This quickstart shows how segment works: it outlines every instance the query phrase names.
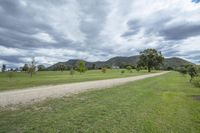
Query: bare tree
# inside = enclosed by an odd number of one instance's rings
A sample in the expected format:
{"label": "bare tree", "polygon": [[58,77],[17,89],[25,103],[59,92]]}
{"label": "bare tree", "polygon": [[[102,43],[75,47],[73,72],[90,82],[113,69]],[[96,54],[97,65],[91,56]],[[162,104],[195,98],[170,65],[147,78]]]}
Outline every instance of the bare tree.
{"label": "bare tree", "polygon": [[34,74],[36,70],[36,63],[34,58],[33,56],[31,63],[30,63],[28,68],[28,72],[32,78],[33,73]]}

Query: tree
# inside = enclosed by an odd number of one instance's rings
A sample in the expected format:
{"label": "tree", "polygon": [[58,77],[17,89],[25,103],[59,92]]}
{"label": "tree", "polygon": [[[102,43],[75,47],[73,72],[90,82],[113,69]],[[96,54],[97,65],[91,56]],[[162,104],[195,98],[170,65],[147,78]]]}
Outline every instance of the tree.
{"label": "tree", "polygon": [[145,50],[141,52],[140,51],[140,56],[138,64],[140,66],[147,67],[149,73],[150,72],[151,72],[152,67],[153,68],[156,68],[162,64],[162,63],[164,59],[164,58],[161,53],[162,52],[158,52],[156,49],[147,49]]}
{"label": "tree", "polygon": [[2,72],[5,72],[6,70],[6,65],[4,63],[2,66]]}
{"label": "tree", "polygon": [[92,64],[92,69],[95,70],[96,68],[96,64]]}
{"label": "tree", "polygon": [[29,68],[28,64],[24,64],[23,69],[22,67],[22,71],[23,71],[27,72]]}
{"label": "tree", "polygon": [[106,67],[102,67],[101,69],[102,73],[106,73],[107,69]]}
{"label": "tree", "polygon": [[166,69],[169,71],[173,70],[173,67],[167,67]]}
{"label": "tree", "polygon": [[77,63],[76,68],[77,66],[77,71],[81,73],[84,73],[86,70],[85,62],[82,60],[81,60]]}
{"label": "tree", "polygon": [[187,70],[185,67],[182,67],[178,69],[178,73],[179,71],[182,75],[186,75],[188,71]]}
{"label": "tree", "polygon": [[63,72],[65,69],[65,65],[64,64],[60,64],[59,67],[61,72]]}
{"label": "tree", "polygon": [[36,69],[36,63],[34,58],[33,57],[31,63],[30,63],[28,68],[28,72],[32,78],[33,73],[35,73]]}
{"label": "tree", "polygon": [[72,75],[72,77],[75,73],[74,68],[73,70],[73,66],[70,70],[70,75]]}
{"label": "tree", "polygon": [[192,81],[194,77],[198,76],[198,74],[197,69],[193,66],[189,66],[188,69],[188,74],[189,74],[191,78],[190,79],[190,83]]}
{"label": "tree", "polygon": [[199,74],[200,72],[200,66],[198,66],[197,71]]}
{"label": "tree", "polygon": [[126,69],[130,72],[132,72],[132,67],[131,66],[127,66]]}
{"label": "tree", "polygon": [[142,69],[141,68],[138,64],[136,67],[136,71],[138,72]]}

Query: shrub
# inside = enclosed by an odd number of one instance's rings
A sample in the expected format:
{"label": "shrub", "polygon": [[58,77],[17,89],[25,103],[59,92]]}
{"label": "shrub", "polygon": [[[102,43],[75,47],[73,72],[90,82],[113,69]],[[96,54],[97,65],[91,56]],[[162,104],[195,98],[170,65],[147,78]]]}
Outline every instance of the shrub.
{"label": "shrub", "polygon": [[106,73],[106,69],[107,71],[106,67],[102,67],[101,69],[102,73]]}
{"label": "shrub", "polygon": [[124,74],[125,72],[125,70],[121,70],[121,74]]}
{"label": "shrub", "polygon": [[72,67],[70,70],[70,75],[74,75],[75,73],[74,69]]}
{"label": "shrub", "polygon": [[191,77],[190,82],[192,81],[194,77],[198,76],[197,70],[195,66],[189,66],[188,69],[188,73],[190,76]]}
{"label": "shrub", "polygon": [[196,77],[194,77],[192,81],[192,84],[195,86],[200,88],[200,76]]}
{"label": "shrub", "polygon": [[182,67],[178,69],[178,72],[184,75],[187,74],[187,69],[184,67]]}
{"label": "shrub", "polygon": [[132,72],[132,67],[131,66],[127,66],[126,69],[130,72]]}
{"label": "shrub", "polygon": [[142,69],[138,66],[136,68],[137,73],[138,72]]}

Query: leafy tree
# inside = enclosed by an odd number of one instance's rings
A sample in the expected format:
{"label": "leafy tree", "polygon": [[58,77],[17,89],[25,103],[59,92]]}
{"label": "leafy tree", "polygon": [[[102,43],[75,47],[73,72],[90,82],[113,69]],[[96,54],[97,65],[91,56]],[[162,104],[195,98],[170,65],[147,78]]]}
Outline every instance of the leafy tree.
{"label": "leafy tree", "polygon": [[184,67],[182,67],[178,69],[178,73],[179,71],[182,75],[186,75],[187,73],[187,69]]}
{"label": "leafy tree", "polygon": [[191,81],[193,85],[200,88],[200,76],[196,77],[194,77],[192,81]]}
{"label": "leafy tree", "polygon": [[76,67],[77,65],[77,71],[81,73],[84,73],[86,70],[85,62],[82,60],[81,60],[77,63]]}
{"label": "leafy tree", "polygon": [[136,67],[136,71],[138,72],[142,69],[141,68],[138,64]]}
{"label": "leafy tree", "polygon": [[131,66],[127,66],[126,69],[130,72],[132,72],[132,67]]}
{"label": "leafy tree", "polygon": [[166,69],[169,71],[173,70],[173,67],[167,67]]}
{"label": "leafy tree", "polygon": [[101,69],[102,73],[106,73],[107,69],[106,67],[102,67]]}
{"label": "leafy tree", "polygon": [[198,73],[196,68],[194,67],[196,66],[189,66],[188,69],[188,74],[189,74],[191,78],[190,79],[190,83],[192,81],[194,77],[198,76]]}
{"label": "leafy tree", "polygon": [[96,64],[92,64],[92,69],[95,70],[96,68]]}
{"label": "leafy tree", "polygon": [[162,65],[162,63],[164,59],[164,58],[161,53],[162,52],[159,52],[155,49],[147,49],[145,50],[141,52],[140,51],[140,56],[138,64],[141,66],[146,67],[147,67],[149,73],[150,71],[151,73],[151,69],[153,68],[157,68],[156,67],[160,66],[161,63]]}
{"label": "leafy tree", "polygon": [[197,72],[200,73],[200,66],[198,66],[198,68]]}
{"label": "leafy tree", "polygon": [[24,64],[23,69],[22,67],[22,71],[28,72],[29,67],[28,64]]}
{"label": "leafy tree", "polygon": [[65,65],[64,64],[60,64],[59,67],[61,72],[63,72],[65,69]]}
{"label": "leafy tree", "polygon": [[4,63],[2,66],[2,72],[5,72],[6,70],[6,65]]}
{"label": "leafy tree", "polygon": [[34,74],[36,70],[36,63],[34,58],[33,57],[31,63],[30,63],[28,68],[28,72],[32,78],[33,73]]}

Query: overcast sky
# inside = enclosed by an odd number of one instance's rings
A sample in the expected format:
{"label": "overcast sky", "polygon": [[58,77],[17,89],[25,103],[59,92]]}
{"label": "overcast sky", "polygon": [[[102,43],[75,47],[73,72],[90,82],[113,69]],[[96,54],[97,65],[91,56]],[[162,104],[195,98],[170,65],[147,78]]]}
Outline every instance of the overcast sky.
{"label": "overcast sky", "polygon": [[0,0],[0,65],[4,63],[10,66],[20,66],[30,61],[31,57],[34,57],[38,64],[42,64],[49,65],[61,61],[65,61],[78,58],[90,61],[105,60],[115,56],[130,56],[138,54],[138,52],[146,48],[155,48],[163,53],[165,57],[173,57],[171,56],[181,57],[189,60],[195,63],[200,63],[200,0]]}

